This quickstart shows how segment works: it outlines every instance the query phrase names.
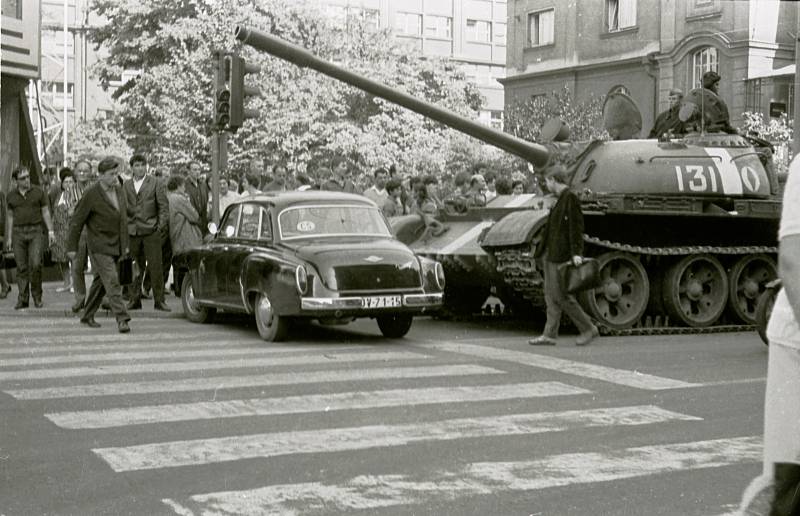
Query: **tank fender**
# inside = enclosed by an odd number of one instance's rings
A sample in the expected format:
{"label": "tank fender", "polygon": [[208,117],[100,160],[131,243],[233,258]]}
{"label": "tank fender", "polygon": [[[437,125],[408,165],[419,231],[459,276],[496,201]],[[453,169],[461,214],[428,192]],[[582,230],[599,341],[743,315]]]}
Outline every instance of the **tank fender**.
{"label": "tank fender", "polygon": [[520,245],[531,242],[533,238],[546,223],[549,210],[522,210],[510,213],[495,223],[483,234],[478,243],[487,252],[494,248]]}

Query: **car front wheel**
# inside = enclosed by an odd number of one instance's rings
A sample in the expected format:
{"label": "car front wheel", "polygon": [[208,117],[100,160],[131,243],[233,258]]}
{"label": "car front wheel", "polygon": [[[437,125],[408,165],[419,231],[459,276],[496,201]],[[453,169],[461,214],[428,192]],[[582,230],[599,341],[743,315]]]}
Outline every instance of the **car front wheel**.
{"label": "car front wheel", "polygon": [[272,342],[280,341],[285,339],[288,332],[289,323],[288,319],[277,314],[269,298],[266,294],[261,294],[257,297],[254,309],[257,328],[260,335],[265,341]]}
{"label": "car front wheel", "polygon": [[407,334],[411,327],[413,320],[413,316],[405,314],[393,314],[391,315],[382,315],[377,317],[377,322],[380,330],[385,337],[390,338],[402,338]]}
{"label": "car front wheel", "polygon": [[198,323],[208,323],[212,321],[216,312],[216,308],[204,307],[199,305],[195,298],[191,273],[186,273],[183,278],[181,289],[181,300],[185,316],[190,321]]}

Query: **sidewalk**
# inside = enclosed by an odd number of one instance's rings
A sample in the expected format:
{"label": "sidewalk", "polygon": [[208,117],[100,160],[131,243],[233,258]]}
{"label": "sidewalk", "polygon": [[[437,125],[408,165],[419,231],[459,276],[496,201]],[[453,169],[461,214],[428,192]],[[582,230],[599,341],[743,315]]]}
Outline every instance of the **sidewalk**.
{"label": "sidewalk", "polygon": [[[64,292],[56,292],[57,289],[63,285],[61,281],[47,282],[43,284],[43,308],[35,308],[31,299],[29,308],[21,310],[13,310],[17,300],[17,285],[12,283],[12,288],[6,299],[0,299],[0,317],[17,316],[50,317],[65,317],[78,318],[81,313],[75,314],[70,310],[74,302],[74,294],[68,291]],[[165,301],[173,312],[154,311],[152,299],[142,299],[142,309],[129,311],[133,319],[161,318],[183,318],[184,316],[180,298],[175,297],[171,291],[166,291]],[[113,317],[110,311],[101,309],[97,313],[97,317]],[[86,283],[88,292],[93,276],[87,275]]]}

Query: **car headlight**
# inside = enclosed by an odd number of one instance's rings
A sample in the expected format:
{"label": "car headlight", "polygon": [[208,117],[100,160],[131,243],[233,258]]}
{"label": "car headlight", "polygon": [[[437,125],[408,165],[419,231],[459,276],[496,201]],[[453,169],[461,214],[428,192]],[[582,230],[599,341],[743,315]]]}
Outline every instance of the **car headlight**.
{"label": "car headlight", "polygon": [[296,287],[297,287],[299,293],[302,295],[306,294],[308,289],[308,277],[306,269],[303,265],[298,265],[295,272]]}
{"label": "car headlight", "polygon": [[443,267],[441,263],[437,261],[435,264],[435,275],[437,286],[443,291],[445,287],[445,276]]}

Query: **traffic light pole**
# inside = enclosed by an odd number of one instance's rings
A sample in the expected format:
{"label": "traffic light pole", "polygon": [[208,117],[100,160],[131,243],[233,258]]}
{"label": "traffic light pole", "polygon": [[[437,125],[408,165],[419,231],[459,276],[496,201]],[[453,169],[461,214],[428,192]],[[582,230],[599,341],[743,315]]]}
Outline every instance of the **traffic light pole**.
{"label": "traffic light pole", "polygon": [[211,137],[212,163],[211,185],[212,201],[212,221],[219,227],[220,219],[219,200],[220,192],[219,187],[220,179],[227,167],[227,149],[229,134],[227,131],[215,131]]}

